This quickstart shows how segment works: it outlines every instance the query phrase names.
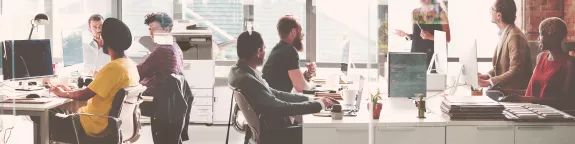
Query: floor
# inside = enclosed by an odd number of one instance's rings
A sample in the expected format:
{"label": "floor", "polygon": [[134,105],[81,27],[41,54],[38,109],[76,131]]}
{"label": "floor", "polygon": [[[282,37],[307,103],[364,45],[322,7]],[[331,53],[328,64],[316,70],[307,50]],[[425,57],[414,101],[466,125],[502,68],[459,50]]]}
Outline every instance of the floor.
{"label": "floor", "polygon": [[[17,116],[16,117],[10,116],[0,116],[0,121],[3,125],[0,132],[0,144],[33,144],[33,126],[31,121],[27,117]],[[223,125],[206,126],[204,125],[190,125],[189,130],[190,140],[183,143],[186,144],[225,144],[227,126]],[[151,129],[150,125],[144,125],[140,132],[141,136],[136,144],[153,144],[153,139],[151,135]],[[244,134],[238,132],[232,127],[230,130],[230,139],[229,144],[243,144]],[[10,135],[6,132],[6,128],[12,127],[14,126]]]}

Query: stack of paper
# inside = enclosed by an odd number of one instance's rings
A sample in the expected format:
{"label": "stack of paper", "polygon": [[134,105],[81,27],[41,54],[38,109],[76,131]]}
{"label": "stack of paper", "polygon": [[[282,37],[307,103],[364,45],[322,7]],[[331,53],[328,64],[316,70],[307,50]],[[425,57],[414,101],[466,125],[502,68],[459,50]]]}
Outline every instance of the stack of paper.
{"label": "stack of paper", "polygon": [[441,107],[443,114],[452,120],[502,120],[506,118],[503,114],[504,106],[486,96],[448,96],[443,100]]}

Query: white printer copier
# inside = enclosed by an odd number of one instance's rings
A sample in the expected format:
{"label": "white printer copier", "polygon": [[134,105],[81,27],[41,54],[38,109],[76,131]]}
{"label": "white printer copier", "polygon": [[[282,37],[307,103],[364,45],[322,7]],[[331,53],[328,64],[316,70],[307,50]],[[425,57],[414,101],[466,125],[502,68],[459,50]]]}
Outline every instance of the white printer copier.
{"label": "white printer copier", "polygon": [[183,51],[184,65],[183,73],[190,86],[192,93],[195,97],[192,106],[190,114],[190,123],[204,123],[208,125],[213,124],[213,108],[215,99],[214,95],[215,71],[215,63],[213,53],[212,32],[206,28],[200,27],[188,27],[193,24],[193,22],[182,20],[176,20],[172,32],[170,33],[174,38],[176,42]]}

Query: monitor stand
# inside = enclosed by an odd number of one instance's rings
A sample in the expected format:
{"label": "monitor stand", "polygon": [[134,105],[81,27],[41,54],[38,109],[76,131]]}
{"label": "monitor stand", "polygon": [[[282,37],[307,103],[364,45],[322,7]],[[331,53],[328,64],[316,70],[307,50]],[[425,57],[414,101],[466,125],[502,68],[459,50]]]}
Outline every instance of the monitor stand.
{"label": "monitor stand", "polygon": [[29,85],[29,81],[23,80],[25,81],[21,81],[22,84],[17,88],[14,90],[19,91],[34,91],[43,90],[44,88],[37,86],[31,86]]}

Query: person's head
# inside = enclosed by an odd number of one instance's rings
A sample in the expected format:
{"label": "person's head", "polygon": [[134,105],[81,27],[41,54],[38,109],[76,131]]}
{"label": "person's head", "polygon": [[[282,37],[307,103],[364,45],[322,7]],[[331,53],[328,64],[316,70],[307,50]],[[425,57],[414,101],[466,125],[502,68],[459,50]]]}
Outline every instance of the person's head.
{"label": "person's head", "polygon": [[112,60],[119,58],[125,57],[125,51],[131,46],[132,42],[132,36],[130,31],[126,24],[119,20],[115,18],[107,18],[104,22],[102,28],[102,38],[104,42],[103,51],[106,54],[110,55]]}
{"label": "person's head", "polygon": [[492,22],[498,24],[514,24],[514,23],[516,19],[516,15],[517,9],[514,0],[495,0],[494,4],[491,8]]}
{"label": "person's head", "polygon": [[562,43],[565,38],[566,38],[567,34],[567,26],[565,22],[559,18],[555,17],[551,17],[544,20],[540,23],[539,28],[539,44],[541,49],[544,50],[551,50],[562,51]]}
{"label": "person's head", "polygon": [[420,0],[421,5],[429,5],[437,1],[435,0]]}
{"label": "person's head", "polygon": [[249,32],[247,31],[240,34],[237,39],[237,54],[239,58],[239,59],[247,61],[251,63],[257,64],[259,66],[263,64],[263,62],[265,55],[265,47],[263,39],[260,33],[255,31]]}
{"label": "person's head", "polygon": [[157,13],[151,13],[147,15],[146,14],[145,24],[148,25],[150,34],[152,37],[153,38],[155,33],[167,33],[171,32],[173,25],[173,21],[168,14],[167,14],[163,12],[159,12]]}
{"label": "person's head", "polygon": [[89,25],[89,29],[92,34],[93,37],[98,38],[101,36],[103,22],[103,18],[102,16],[98,14],[93,14],[95,15],[90,16],[88,21]]}
{"label": "person's head", "polygon": [[277,26],[278,34],[283,41],[289,44],[294,46],[297,50],[297,51],[302,52],[303,50],[303,36],[304,36],[303,32],[302,27],[299,21],[295,16],[291,15],[287,15],[279,19]]}

